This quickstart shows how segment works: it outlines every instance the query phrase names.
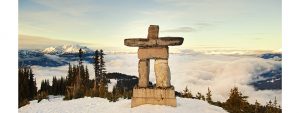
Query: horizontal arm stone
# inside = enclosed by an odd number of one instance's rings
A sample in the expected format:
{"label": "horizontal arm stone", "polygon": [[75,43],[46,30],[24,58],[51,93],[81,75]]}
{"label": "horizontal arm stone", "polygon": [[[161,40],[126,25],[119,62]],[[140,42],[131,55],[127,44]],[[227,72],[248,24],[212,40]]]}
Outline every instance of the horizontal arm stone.
{"label": "horizontal arm stone", "polygon": [[128,38],[130,39],[125,39],[124,41],[124,45],[132,47],[143,47],[152,46],[156,45],[156,40],[151,40],[143,38]]}
{"label": "horizontal arm stone", "polygon": [[162,46],[172,46],[181,45],[183,43],[184,39],[181,37],[162,37],[155,40],[152,40],[140,38],[133,38],[125,39],[124,41],[124,45],[132,47],[145,47]]}
{"label": "horizontal arm stone", "polygon": [[173,46],[182,45],[182,44],[184,40],[184,38],[180,37],[160,37],[157,41],[157,45],[162,46]]}

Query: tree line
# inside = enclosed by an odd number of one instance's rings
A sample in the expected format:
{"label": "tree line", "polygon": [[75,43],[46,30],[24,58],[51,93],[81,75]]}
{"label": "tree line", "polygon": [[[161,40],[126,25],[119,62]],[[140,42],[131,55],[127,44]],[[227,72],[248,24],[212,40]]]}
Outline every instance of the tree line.
{"label": "tree line", "polygon": [[267,105],[262,105],[258,102],[256,100],[255,104],[250,104],[247,100],[248,96],[244,96],[238,89],[238,87],[235,87],[230,90],[229,97],[225,102],[216,101],[216,102],[212,100],[212,93],[210,89],[211,88],[208,88],[208,92],[205,95],[198,92],[194,97],[190,90],[186,87],[182,92],[177,93],[176,97],[177,96],[184,98],[189,98],[196,99],[208,102],[209,104],[221,107],[227,111],[231,113],[281,113],[282,111],[281,107],[278,103],[276,97],[275,97],[274,101],[270,101],[265,104]]}
{"label": "tree line", "polygon": [[35,98],[37,94],[36,80],[34,79],[34,75],[31,68],[29,67],[18,68],[19,77],[18,75],[18,99],[18,107],[24,106],[25,105],[29,103],[29,101],[35,99]]}
{"label": "tree line", "polygon": [[[96,50],[93,58],[95,63],[93,63],[95,75],[95,79],[89,79],[89,72],[87,66],[83,64],[83,56],[84,52],[80,49],[78,53],[78,64],[72,64],[74,65],[69,64],[68,69],[68,73],[66,77],[59,77],[61,78],[53,77],[51,84],[48,79],[42,80],[41,85],[39,90],[29,87],[24,88],[20,86],[29,86],[27,85],[19,85],[19,95],[24,97],[19,98],[19,107],[23,106],[29,103],[30,100],[37,99],[39,103],[43,99],[48,99],[48,95],[64,95],[64,100],[68,100],[80,98],[87,96],[92,97],[97,97],[106,98],[110,101],[116,102],[119,98],[130,99],[132,95],[132,90],[134,86],[138,83],[138,78],[119,73],[107,73],[105,68],[104,55],[103,50]],[[18,80],[23,80],[23,78],[28,78],[28,81],[33,80],[33,76],[32,72],[30,67],[28,67],[26,72],[32,73],[25,76],[19,72],[19,77],[24,77]],[[108,79],[117,79],[117,84],[113,87],[112,91],[108,91],[108,85],[111,81]],[[28,84],[32,82],[26,82],[20,81],[19,84]],[[28,94],[24,95],[22,94],[32,92],[35,91],[35,95]],[[34,86],[36,86],[35,79],[34,81]],[[21,71],[24,68],[20,68]],[[22,103],[20,102],[25,101]]]}

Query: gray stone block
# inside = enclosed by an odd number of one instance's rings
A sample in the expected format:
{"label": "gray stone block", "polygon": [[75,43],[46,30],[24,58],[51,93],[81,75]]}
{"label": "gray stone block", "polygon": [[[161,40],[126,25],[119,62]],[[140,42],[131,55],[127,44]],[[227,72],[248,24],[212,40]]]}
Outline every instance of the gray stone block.
{"label": "gray stone block", "polygon": [[182,45],[182,44],[184,40],[184,38],[180,37],[161,37],[157,40],[156,45],[161,46],[173,46]]}
{"label": "gray stone block", "polygon": [[138,50],[138,58],[141,59],[158,59],[156,58],[163,59],[168,59],[169,55],[168,47],[158,47],[146,48],[148,47],[144,48],[140,47]]}
{"label": "gray stone block", "polygon": [[162,59],[155,59],[154,68],[156,80],[156,87],[159,87],[166,88],[171,86],[170,81],[171,80],[170,69],[168,65],[168,60]]}
{"label": "gray stone block", "polygon": [[150,40],[143,38],[129,38],[124,40],[124,45],[132,47],[151,47],[156,45],[156,40]]}
{"label": "gray stone block", "polygon": [[174,89],[170,88],[163,89],[159,88],[152,88],[154,89],[148,88],[143,88],[135,87],[133,90],[133,95],[131,103],[131,107],[134,107],[145,104],[162,105],[164,105],[176,107],[177,105],[176,100],[175,93]]}
{"label": "gray stone block", "polygon": [[159,26],[157,25],[150,25],[148,29],[148,36],[147,37],[149,40],[153,40],[158,39],[159,31]]}
{"label": "gray stone block", "polygon": [[143,38],[129,38],[124,40],[124,45],[132,47],[149,47],[166,46],[173,46],[182,45],[182,44],[184,40],[182,37],[162,37],[160,38],[151,40]]}

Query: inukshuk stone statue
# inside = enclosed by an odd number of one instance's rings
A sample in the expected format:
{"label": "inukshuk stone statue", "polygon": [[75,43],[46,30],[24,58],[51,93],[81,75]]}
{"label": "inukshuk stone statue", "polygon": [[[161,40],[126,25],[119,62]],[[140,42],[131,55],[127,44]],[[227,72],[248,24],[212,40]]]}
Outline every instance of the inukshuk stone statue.
{"label": "inukshuk stone statue", "polygon": [[[169,50],[168,46],[172,46],[181,45],[184,39],[181,37],[158,37],[159,31],[159,25],[150,25],[147,38],[130,38],[124,40],[124,45],[132,47],[139,47],[138,52],[139,63],[138,64],[139,80],[138,85],[134,87],[133,91],[133,95],[131,105],[131,107],[140,106],[138,105],[146,104],[163,105],[176,106],[176,101],[174,88],[170,82],[171,78],[170,71],[168,64]],[[156,86],[149,86],[149,74],[150,66],[149,68],[150,59],[155,59],[154,69],[155,73],[156,81]]]}

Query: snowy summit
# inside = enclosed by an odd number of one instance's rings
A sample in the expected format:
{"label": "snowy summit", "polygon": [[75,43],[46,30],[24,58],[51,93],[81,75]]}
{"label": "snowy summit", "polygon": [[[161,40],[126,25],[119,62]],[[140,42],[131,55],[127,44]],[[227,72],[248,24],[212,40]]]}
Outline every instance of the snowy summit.
{"label": "snowy summit", "polygon": [[77,53],[80,48],[81,48],[83,52],[89,52],[93,51],[92,49],[88,48],[85,46],[78,45],[66,44],[67,45],[63,45],[55,47],[51,47],[45,48],[42,52],[46,54],[58,54],[73,53]]}

